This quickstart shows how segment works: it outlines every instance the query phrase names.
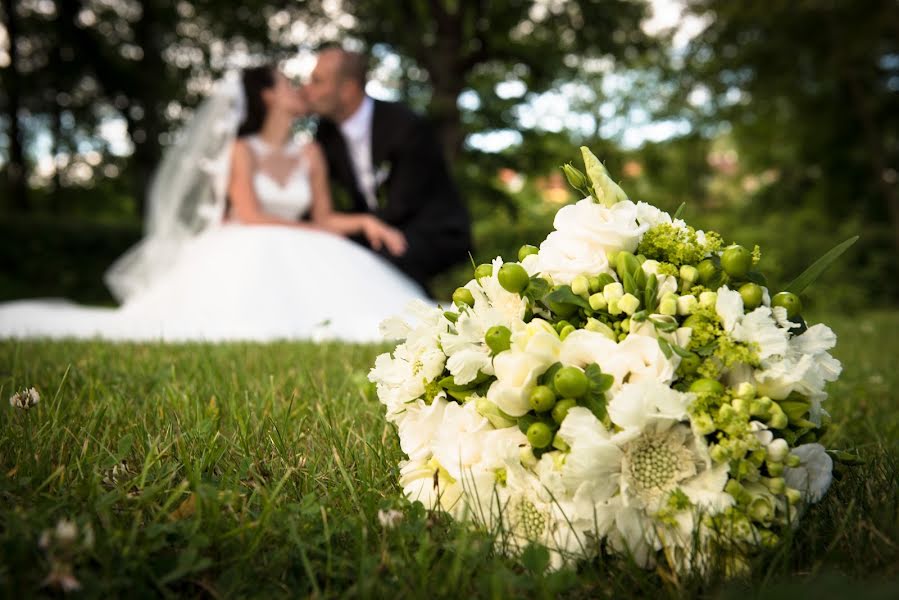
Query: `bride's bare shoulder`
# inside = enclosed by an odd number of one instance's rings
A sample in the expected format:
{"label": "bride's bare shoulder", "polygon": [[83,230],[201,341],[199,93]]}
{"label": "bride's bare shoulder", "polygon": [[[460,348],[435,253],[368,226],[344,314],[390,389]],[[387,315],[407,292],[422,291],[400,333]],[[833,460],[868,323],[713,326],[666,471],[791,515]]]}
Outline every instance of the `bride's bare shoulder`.
{"label": "bride's bare shoulder", "polygon": [[323,151],[319,143],[315,140],[311,140],[306,142],[303,149],[304,156],[310,167],[318,168],[325,164],[325,159]]}

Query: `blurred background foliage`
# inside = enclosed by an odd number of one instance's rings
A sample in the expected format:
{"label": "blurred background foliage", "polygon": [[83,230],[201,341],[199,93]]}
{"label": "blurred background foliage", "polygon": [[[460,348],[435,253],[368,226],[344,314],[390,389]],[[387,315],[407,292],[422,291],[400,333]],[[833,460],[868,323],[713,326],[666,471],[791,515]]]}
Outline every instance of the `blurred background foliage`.
{"label": "blurred background foliage", "polygon": [[[477,263],[501,255],[511,259],[523,242],[540,242],[560,205],[577,200],[566,187],[557,167],[578,157],[578,145],[590,145],[631,196],[673,211],[686,201],[686,217],[696,226],[718,230],[729,240],[763,247],[763,265],[775,287],[782,286],[831,246],[858,232],[862,239],[814,288],[814,301],[827,308],[895,305],[899,297],[899,5],[893,0],[772,0],[762,3],[736,3],[723,0],[482,0],[309,0],[301,2],[194,0],[0,0],[0,236],[0,299],[58,295],[86,302],[112,302],[102,283],[102,270],[140,236],[144,191],[161,154],[215,79],[226,70],[268,58],[282,61],[292,76],[308,72],[311,54],[319,43],[336,40],[372,52],[372,94],[409,103],[432,118],[474,219]],[[443,296],[470,273],[468,264],[435,280],[434,291]],[[681,14],[659,26],[658,12]]]}

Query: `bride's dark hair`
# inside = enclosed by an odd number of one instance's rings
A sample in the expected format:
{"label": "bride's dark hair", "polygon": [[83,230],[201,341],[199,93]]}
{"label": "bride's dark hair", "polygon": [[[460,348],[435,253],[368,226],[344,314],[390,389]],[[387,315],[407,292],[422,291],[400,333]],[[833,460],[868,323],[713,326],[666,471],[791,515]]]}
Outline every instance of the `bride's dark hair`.
{"label": "bride's dark hair", "polygon": [[267,114],[267,108],[262,96],[264,90],[272,88],[276,83],[275,68],[272,64],[245,69],[242,74],[242,80],[246,103],[246,116],[238,130],[238,138],[256,133],[261,129]]}

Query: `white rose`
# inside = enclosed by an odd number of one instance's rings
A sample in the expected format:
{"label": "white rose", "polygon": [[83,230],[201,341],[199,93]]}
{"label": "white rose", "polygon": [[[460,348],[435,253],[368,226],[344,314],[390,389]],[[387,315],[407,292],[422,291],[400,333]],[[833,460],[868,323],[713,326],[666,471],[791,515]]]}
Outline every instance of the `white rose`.
{"label": "white rose", "polygon": [[542,271],[551,275],[556,283],[570,283],[574,276],[585,274],[595,274],[609,271],[607,256],[609,252],[624,250],[635,251],[641,237],[648,227],[637,222],[637,206],[629,201],[618,202],[611,207],[602,206],[586,198],[574,204],[563,207],[557,214],[554,221],[555,229],[540,246],[539,263]]}
{"label": "white rose", "polygon": [[488,390],[487,398],[507,414],[514,417],[522,416],[531,408],[528,400],[530,393],[536,385],[537,379],[550,365],[539,356],[525,352],[510,350],[501,353],[494,358],[494,369],[497,380],[493,382]]}
{"label": "white rose", "polygon": [[602,365],[605,372],[609,372],[615,376],[616,383],[624,381],[627,376],[629,381],[634,383],[646,380],[669,384],[673,381],[676,368],[679,363],[679,357],[673,353],[671,359],[666,358],[655,338],[632,333],[619,344],[616,353],[607,361],[608,367]]}

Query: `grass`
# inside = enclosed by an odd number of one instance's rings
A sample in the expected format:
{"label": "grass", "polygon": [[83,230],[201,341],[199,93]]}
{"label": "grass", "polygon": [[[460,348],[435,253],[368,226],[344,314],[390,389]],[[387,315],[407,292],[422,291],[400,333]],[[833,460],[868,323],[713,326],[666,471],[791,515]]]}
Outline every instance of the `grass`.
{"label": "grass", "polygon": [[[39,547],[40,534],[64,517],[94,532],[94,545],[77,547],[68,558],[85,596],[298,597],[611,597],[828,597],[885,598],[899,595],[899,368],[899,312],[883,312],[861,317],[827,319],[841,337],[836,354],[845,364],[843,379],[831,387],[830,409],[834,418],[827,445],[859,448],[867,463],[841,472],[826,499],[807,514],[800,529],[782,545],[757,557],[750,575],[734,580],[676,579],[663,572],[644,572],[625,562],[608,558],[558,573],[542,573],[545,557],[538,551],[528,553],[524,567],[495,554],[487,534],[471,532],[401,501],[396,482],[401,451],[364,376],[381,347],[334,344],[122,345],[91,342],[0,342],[0,559],[0,587],[6,596],[25,597],[58,593],[43,583],[52,567],[49,554]],[[15,390],[34,385],[42,392],[40,405],[26,412],[4,403]],[[405,512],[401,523],[389,531],[380,525],[377,512],[391,507]],[[127,471],[111,473],[124,460]]]}

